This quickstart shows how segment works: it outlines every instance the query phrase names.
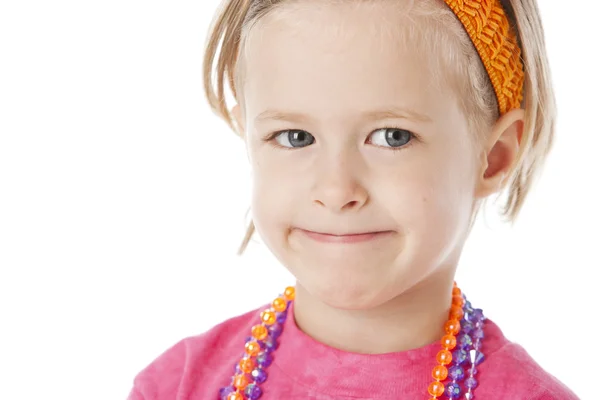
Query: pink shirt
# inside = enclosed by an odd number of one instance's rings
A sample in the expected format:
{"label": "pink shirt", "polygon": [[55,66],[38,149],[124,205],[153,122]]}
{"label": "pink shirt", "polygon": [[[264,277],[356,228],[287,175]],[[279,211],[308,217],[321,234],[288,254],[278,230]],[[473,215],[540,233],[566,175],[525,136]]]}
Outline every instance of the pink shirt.
{"label": "pink shirt", "polygon": [[[424,400],[429,398],[426,389],[432,380],[431,373],[440,346],[437,342],[424,347],[404,352],[375,355],[349,353],[332,348],[317,342],[299,330],[292,316],[292,307],[279,340],[280,346],[274,353],[274,362],[267,368],[268,378],[261,386],[264,392],[260,400],[291,399],[335,400],[339,399]],[[229,384],[236,364],[242,356],[245,342],[253,325],[258,324],[261,308],[221,323],[204,334],[187,338],[171,347],[137,375],[128,400],[217,400],[220,388]],[[475,399],[546,400],[570,400],[579,398],[559,381],[539,366],[522,347],[507,340],[494,322],[487,320],[484,330],[486,335],[482,347],[486,360],[478,366],[477,378],[479,385],[474,391]]]}

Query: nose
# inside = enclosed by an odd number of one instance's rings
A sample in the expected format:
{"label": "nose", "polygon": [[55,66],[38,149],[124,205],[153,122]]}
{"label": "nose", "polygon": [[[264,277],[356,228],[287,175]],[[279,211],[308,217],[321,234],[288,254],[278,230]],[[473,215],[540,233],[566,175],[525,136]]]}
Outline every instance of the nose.
{"label": "nose", "polygon": [[328,163],[321,168],[317,168],[315,182],[312,192],[313,203],[337,213],[341,212],[361,209],[368,202],[368,192],[365,187],[361,184],[358,175],[353,171],[358,169],[356,165],[351,164],[339,159],[334,162]]}

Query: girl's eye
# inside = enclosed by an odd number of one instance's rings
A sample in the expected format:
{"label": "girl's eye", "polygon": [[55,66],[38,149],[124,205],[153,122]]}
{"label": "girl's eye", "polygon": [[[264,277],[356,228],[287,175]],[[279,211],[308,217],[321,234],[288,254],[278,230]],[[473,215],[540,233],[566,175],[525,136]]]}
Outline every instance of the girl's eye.
{"label": "girl's eye", "polygon": [[403,129],[397,128],[383,128],[375,131],[370,135],[370,142],[378,146],[386,147],[390,147],[397,148],[405,146],[413,139],[414,135],[409,131]]}
{"label": "girl's eye", "polygon": [[305,131],[299,130],[286,130],[278,133],[274,138],[275,140],[280,146],[288,148],[296,148],[305,147],[310,145],[314,143],[315,139],[311,134]]}

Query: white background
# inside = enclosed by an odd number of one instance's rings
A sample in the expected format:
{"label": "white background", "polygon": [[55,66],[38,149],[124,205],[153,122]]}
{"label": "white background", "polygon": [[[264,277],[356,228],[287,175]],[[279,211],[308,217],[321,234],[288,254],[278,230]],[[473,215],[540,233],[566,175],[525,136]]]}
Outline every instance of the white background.
{"label": "white background", "polygon": [[[209,109],[202,96],[201,57],[206,31],[217,1],[23,1],[2,2],[0,6],[0,398],[8,400],[34,399],[89,400],[125,399],[135,375],[162,352],[185,336],[198,334],[224,319],[264,304],[293,280],[257,241],[241,259],[234,255],[243,234],[250,188],[248,167],[243,145]],[[545,171],[514,228],[499,224],[492,207],[486,224],[479,223],[466,247],[458,280],[471,299],[503,328],[507,336],[523,345],[537,361],[585,399],[597,398],[599,348],[597,280],[598,272],[600,137],[598,122],[600,85],[597,72],[598,6],[595,2],[540,1],[560,110],[557,141]]]}

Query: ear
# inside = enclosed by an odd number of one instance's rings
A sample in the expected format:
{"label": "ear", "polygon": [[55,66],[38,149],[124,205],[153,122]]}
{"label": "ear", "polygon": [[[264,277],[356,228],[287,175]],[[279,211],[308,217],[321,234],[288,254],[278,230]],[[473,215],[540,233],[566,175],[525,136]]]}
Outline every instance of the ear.
{"label": "ear", "polygon": [[237,128],[238,128],[238,132],[236,132],[240,137],[244,139],[245,137],[245,126],[243,116],[241,111],[241,107],[236,103],[231,112],[234,118]]}
{"label": "ear", "polygon": [[521,143],[524,126],[524,121],[525,113],[523,109],[514,109],[504,114],[496,123],[492,129],[489,139],[483,148],[481,156],[481,168],[477,180],[475,194],[475,198],[483,198],[499,191],[504,187],[506,179],[512,173],[516,163]]}

